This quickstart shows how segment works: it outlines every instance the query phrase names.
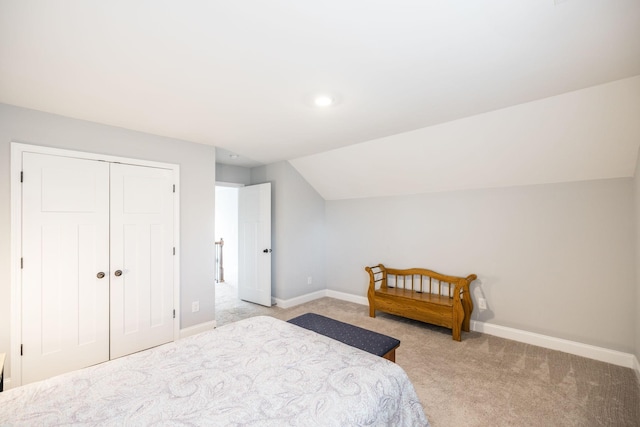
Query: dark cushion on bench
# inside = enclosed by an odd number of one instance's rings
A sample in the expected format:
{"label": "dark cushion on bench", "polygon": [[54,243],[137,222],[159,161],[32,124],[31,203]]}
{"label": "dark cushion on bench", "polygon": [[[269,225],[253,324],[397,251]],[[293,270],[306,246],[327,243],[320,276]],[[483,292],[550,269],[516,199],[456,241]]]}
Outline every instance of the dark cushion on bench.
{"label": "dark cushion on bench", "polygon": [[357,348],[382,357],[390,351],[399,346],[400,341],[394,338],[346,323],[313,313],[307,313],[290,320],[288,322],[313,331]]}

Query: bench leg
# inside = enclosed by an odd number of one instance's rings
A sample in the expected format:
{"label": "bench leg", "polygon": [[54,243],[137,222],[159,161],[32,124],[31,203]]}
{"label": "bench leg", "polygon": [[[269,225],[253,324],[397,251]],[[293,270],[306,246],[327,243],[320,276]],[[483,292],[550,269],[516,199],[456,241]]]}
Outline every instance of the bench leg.
{"label": "bench leg", "polygon": [[452,339],[457,341],[461,341],[461,330],[460,326],[456,325],[454,325],[452,329]]}
{"label": "bench leg", "polygon": [[452,338],[457,341],[461,341],[461,330],[464,319],[464,310],[461,305],[454,305],[453,310],[453,315]]}
{"label": "bench leg", "polygon": [[375,300],[373,292],[370,287],[367,296],[369,304],[369,313],[370,317],[375,318]]}
{"label": "bench leg", "polygon": [[394,348],[382,357],[390,361],[395,363],[395,348]]}
{"label": "bench leg", "polygon": [[473,310],[473,303],[470,295],[466,295],[462,300],[462,307],[464,310],[464,319],[462,322],[462,330],[468,333],[471,329],[471,313]]}
{"label": "bench leg", "polygon": [[470,321],[472,309],[473,309],[469,298],[463,298],[462,301],[464,312],[464,319],[462,325],[462,330],[466,332],[470,332]]}

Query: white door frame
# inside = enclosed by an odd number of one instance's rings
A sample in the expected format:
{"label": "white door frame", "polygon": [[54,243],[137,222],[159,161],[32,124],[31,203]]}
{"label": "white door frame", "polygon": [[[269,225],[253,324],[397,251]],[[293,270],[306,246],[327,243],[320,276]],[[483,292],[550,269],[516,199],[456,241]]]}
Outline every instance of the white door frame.
{"label": "white door frame", "polygon": [[174,307],[176,314],[173,337],[174,341],[180,337],[180,249],[179,220],[180,204],[179,165],[93,153],[40,146],[15,142],[11,142],[11,165],[10,169],[11,199],[11,335],[10,339],[11,371],[11,388],[22,385],[20,343],[22,334],[21,315],[21,285],[22,279],[20,263],[22,248],[21,224],[22,214],[22,194],[21,187],[22,153],[27,152],[118,163],[122,163],[146,167],[152,167],[172,170],[175,184],[174,217],[174,241],[176,248],[176,254],[174,258]]}

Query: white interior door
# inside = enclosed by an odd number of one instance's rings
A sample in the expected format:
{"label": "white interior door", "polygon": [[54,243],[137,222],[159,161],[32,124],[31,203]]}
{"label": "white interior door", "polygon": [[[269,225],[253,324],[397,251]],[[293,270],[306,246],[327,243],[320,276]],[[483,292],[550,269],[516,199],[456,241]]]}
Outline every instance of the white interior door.
{"label": "white interior door", "polygon": [[173,235],[173,214],[174,210],[173,175],[172,170],[112,163],[111,173],[111,354],[112,359],[174,340],[173,267],[174,244]]}
{"label": "white interior door", "polygon": [[[22,368],[22,384],[28,383],[109,360],[109,253],[109,164],[104,162],[23,152],[22,219],[22,343],[23,347]],[[101,271],[105,277],[99,278]]]}
{"label": "white interior door", "polygon": [[240,187],[238,195],[238,234],[239,240],[238,275],[238,290],[240,299],[266,306],[271,306],[271,183]]}

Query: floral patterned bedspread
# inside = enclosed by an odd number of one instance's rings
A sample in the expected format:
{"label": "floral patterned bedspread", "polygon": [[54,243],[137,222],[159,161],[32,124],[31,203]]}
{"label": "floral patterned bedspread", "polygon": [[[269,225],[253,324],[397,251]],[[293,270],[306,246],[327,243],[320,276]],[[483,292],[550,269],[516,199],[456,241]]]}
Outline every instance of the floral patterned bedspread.
{"label": "floral patterned bedspread", "polygon": [[257,316],[122,358],[0,393],[0,425],[127,425],[138,426],[161,425],[269,426],[429,426],[414,389],[405,372],[396,364],[302,328],[270,317]]}

